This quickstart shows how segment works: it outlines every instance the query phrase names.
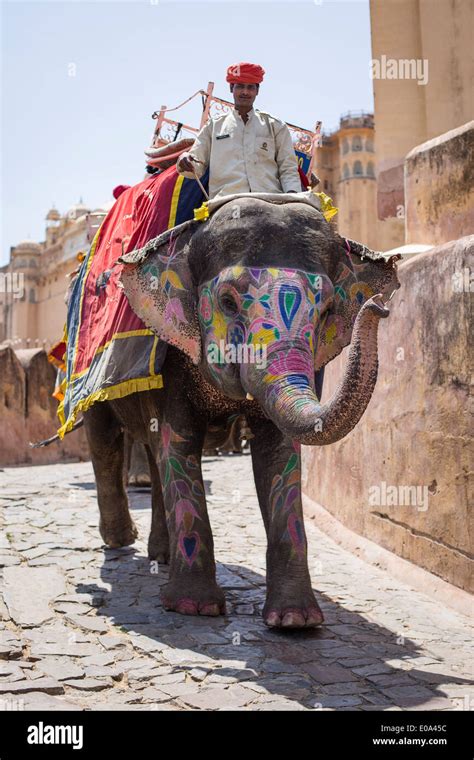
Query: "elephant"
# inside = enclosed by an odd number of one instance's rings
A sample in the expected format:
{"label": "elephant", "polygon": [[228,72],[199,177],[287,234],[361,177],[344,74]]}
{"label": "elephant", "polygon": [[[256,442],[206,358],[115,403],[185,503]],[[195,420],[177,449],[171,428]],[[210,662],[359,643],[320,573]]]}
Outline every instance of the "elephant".
{"label": "elephant", "polygon": [[[242,415],[229,418],[225,427],[209,425],[207,432],[203,452],[205,456],[215,456],[221,453],[242,453],[242,443],[247,432],[245,419]],[[142,487],[151,485],[149,467],[145,447],[142,443],[132,441],[128,446],[128,456],[126,456],[126,477],[128,486]]]}
{"label": "elephant", "polygon": [[[124,430],[145,444],[152,480],[152,516],[148,550],[150,558],[169,565],[169,579],[160,592],[163,608],[183,614],[216,616],[225,613],[225,595],[217,582],[213,543],[201,471],[201,457],[207,428],[223,426],[232,415],[243,415],[251,432],[250,448],[257,495],[267,537],[265,625],[278,628],[311,628],[323,624],[323,615],[311,586],[301,496],[301,445],[328,445],[343,438],[355,427],[369,403],[377,378],[377,335],[379,320],[389,315],[384,300],[400,287],[396,273],[397,256],[388,258],[340,236],[320,211],[312,192],[292,194],[239,194],[209,201],[207,220],[191,220],[163,233],[140,249],[121,256],[123,288],[134,311],[168,346],[162,370],[163,388],[93,405],[84,416],[97,485],[101,534],[105,543],[113,547],[131,544],[138,535],[130,516],[122,476]],[[343,379],[333,397],[323,404],[315,393],[315,373],[351,343]]]}
{"label": "elephant", "polygon": [[242,454],[244,448],[248,447],[248,440],[253,436],[243,415],[239,415],[236,417],[231,417],[227,420],[226,427],[209,425],[207,431],[203,453],[206,456],[215,456],[228,453],[237,454]]}

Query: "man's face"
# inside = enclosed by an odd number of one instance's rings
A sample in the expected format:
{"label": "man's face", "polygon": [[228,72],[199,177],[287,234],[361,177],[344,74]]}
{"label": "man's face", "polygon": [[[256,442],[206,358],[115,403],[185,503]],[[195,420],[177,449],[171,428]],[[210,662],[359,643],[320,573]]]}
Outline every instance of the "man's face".
{"label": "man's face", "polygon": [[233,85],[232,91],[235,105],[251,108],[258,93],[258,84],[247,84],[237,83]]}

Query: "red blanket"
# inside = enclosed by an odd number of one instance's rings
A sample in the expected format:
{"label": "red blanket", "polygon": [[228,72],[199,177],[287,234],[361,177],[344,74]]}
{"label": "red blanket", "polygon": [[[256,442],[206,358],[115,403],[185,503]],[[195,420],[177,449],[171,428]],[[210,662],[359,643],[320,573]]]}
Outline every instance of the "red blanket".
{"label": "red blanket", "polygon": [[[160,371],[166,348],[133,312],[119,283],[122,265],[116,263],[119,256],[142,246],[165,230],[191,218],[194,210],[202,204],[204,196],[197,182],[179,176],[173,166],[159,175],[155,175],[124,191],[119,197],[102,224],[82,265],[70,298],[67,321],[65,397],[58,411],[62,425],[59,434],[63,435],[71,429],[79,412],[87,409],[92,403],[162,386]],[[55,346],[50,359],[55,363],[60,361],[64,348]]]}

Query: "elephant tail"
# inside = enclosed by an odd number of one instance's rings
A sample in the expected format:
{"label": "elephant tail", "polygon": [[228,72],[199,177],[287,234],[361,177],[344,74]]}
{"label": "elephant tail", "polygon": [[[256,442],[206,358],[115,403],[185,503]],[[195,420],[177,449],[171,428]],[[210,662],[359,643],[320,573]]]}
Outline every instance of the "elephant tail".
{"label": "elephant tail", "polygon": [[[56,441],[60,440],[59,434],[55,434],[55,435],[47,439],[37,442],[30,442],[29,444],[30,448],[39,448],[47,446]],[[83,418],[79,419],[73,426],[70,432],[78,429],[82,426],[84,422]]]}

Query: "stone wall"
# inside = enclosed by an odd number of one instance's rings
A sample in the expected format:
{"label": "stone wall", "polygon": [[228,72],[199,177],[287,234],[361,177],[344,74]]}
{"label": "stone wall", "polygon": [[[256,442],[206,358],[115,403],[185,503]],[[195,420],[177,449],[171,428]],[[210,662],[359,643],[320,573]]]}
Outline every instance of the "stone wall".
{"label": "stone wall", "polygon": [[474,120],[462,126],[443,134],[414,148],[407,156],[405,162],[406,232],[406,243],[428,243],[436,245],[456,239],[472,233],[474,229]]}
{"label": "stone wall", "polygon": [[0,465],[33,464],[53,463],[70,459],[79,459],[84,460],[89,458],[87,442],[83,428],[67,435],[62,442],[55,442],[48,446],[40,449],[31,449],[29,443],[49,438],[55,434],[59,425],[56,413],[58,402],[51,396],[54,390],[56,371],[48,361],[46,352],[41,349],[26,349],[15,352],[9,347],[0,348]]}
{"label": "stone wall", "polygon": [[[391,316],[379,324],[379,377],[373,397],[363,418],[352,432],[340,442],[326,447],[303,447],[303,489],[306,496],[321,505],[346,527],[466,591],[473,588],[472,562],[469,558],[472,545],[472,520],[468,507],[473,504],[472,439],[472,398],[469,394],[473,368],[473,358],[471,345],[473,296],[467,272],[472,271],[474,252],[474,236],[469,236],[418,255],[398,266],[401,285],[390,304]],[[331,396],[341,377],[348,349],[326,368],[323,401]],[[408,486],[417,487],[417,491],[405,491]]]}
{"label": "stone wall", "polygon": [[[472,39],[473,0],[370,0],[372,59],[381,66],[373,81],[376,135],[375,140],[379,220],[377,225],[378,247],[382,250],[392,249],[410,241],[405,239],[403,212],[404,202],[403,164],[407,153],[416,146],[441,134],[459,127],[473,118],[472,80],[473,76]],[[434,245],[472,232],[472,226],[469,231],[432,241]],[[415,242],[426,243],[431,241],[418,238]]]}

